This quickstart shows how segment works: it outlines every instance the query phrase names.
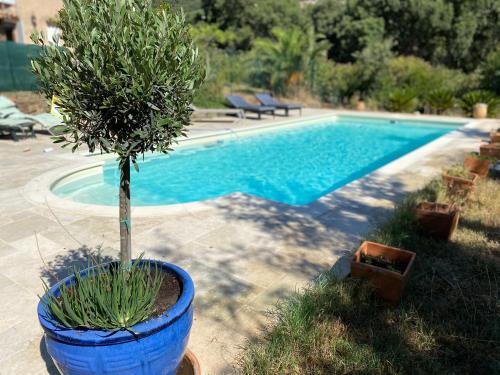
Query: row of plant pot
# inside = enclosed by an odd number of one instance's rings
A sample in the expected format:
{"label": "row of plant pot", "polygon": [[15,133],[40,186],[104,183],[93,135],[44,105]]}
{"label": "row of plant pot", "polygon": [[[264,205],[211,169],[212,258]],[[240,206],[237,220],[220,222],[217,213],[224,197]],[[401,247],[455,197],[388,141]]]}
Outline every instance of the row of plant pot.
{"label": "row of plant pot", "polygon": [[[479,178],[488,176],[491,163],[500,155],[492,153],[490,145],[500,138],[499,131],[491,135],[492,143],[488,144],[486,148],[488,152],[483,151],[485,145],[481,145],[481,154],[471,153],[466,156],[463,163],[463,167],[454,167],[443,172],[442,179],[446,189],[446,195],[449,203],[421,202],[415,206],[415,218],[423,235],[442,241],[449,241],[453,235],[458,226],[460,214],[460,206],[464,204],[475,187]],[[351,260],[351,277],[366,280],[375,288],[376,293],[382,298],[391,303],[397,303],[400,299],[406,284],[416,256],[415,252],[405,250],[369,241],[365,241],[358,249]]]}

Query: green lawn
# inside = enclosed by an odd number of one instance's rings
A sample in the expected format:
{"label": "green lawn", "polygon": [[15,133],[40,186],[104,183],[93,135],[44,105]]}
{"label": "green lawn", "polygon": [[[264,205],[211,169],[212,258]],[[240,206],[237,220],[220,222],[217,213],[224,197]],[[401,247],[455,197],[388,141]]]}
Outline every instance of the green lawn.
{"label": "green lawn", "polygon": [[241,359],[241,373],[249,374],[500,374],[500,181],[484,180],[479,185],[464,208],[458,230],[450,243],[437,242],[419,236],[413,216],[413,208],[416,202],[423,200],[442,200],[442,185],[436,180],[421,191],[409,196],[390,220],[372,233],[368,239],[415,251],[417,258],[401,303],[396,307],[390,307],[376,297],[368,286],[350,278],[340,281],[325,275],[320,282],[298,293],[277,307],[274,321],[270,325],[267,333],[256,342],[251,343]]}

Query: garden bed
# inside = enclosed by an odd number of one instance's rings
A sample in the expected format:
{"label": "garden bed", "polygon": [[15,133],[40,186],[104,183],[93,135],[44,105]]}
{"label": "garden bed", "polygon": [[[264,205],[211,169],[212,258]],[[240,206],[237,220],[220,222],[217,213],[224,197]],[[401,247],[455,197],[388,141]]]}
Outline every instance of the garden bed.
{"label": "garden bed", "polygon": [[486,179],[480,182],[462,210],[462,220],[452,242],[445,243],[422,237],[415,222],[414,207],[418,201],[431,201],[443,195],[443,183],[435,181],[419,192],[410,195],[396,211],[391,219],[368,236],[369,240],[417,252],[411,277],[400,304],[393,308],[377,297],[367,284],[350,278],[339,281],[326,274],[318,283],[300,292],[278,305],[274,321],[263,337],[249,345],[241,360],[241,373],[248,374],[338,374],[354,373],[403,374],[407,373],[446,374],[458,373],[491,374],[500,369],[500,321],[499,317],[500,233],[500,182]]}

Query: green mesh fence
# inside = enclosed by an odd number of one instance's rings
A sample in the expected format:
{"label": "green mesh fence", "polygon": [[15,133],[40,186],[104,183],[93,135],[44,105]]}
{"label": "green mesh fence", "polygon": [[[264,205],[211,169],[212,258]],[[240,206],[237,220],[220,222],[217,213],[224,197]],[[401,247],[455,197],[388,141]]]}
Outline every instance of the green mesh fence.
{"label": "green mesh fence", "polygon": [[33,91],[37,90],[37,82],[35,77],[31,72],[31,59],[37,56],[41,52],[41,47],[35,45],[21,44],[10,42],[0,42],[0,91]]}

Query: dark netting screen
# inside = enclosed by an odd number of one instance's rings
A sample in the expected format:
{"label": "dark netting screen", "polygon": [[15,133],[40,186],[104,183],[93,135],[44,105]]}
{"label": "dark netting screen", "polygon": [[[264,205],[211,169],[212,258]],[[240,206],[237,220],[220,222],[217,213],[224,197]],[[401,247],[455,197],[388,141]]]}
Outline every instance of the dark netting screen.
{"label": "dark netting screen", "polygon": [[0,91],[33,91],[37,90],[37,84],[35,76],[31,72],[31,59],[37,56],[41,52],[41,47],[34,45],[24,44],[20,44],[12,42],[0,42]]}

